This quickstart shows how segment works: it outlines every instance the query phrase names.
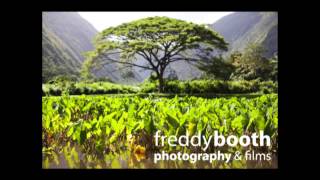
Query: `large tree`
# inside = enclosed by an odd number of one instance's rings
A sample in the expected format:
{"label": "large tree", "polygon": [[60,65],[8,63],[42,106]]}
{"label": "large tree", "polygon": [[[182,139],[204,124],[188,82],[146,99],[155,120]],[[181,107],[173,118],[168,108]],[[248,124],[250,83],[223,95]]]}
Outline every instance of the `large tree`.
{"label": "large tree", "polygon": [[266,81],[267,80],[277,81],[278,64],[278,60],[277,57],[272,57],[274,58],[268,59],[262,55],[265,54],[265,50],[261,44],[253,43],[249,43],[245,49],[243,53],[239,53],[233,54],[232,59],[235,70],[231,76],[232,79],[239,80],[243,79],[247,80],[251,80],[258,79]]}
{"label": "large tree", "polygon": [[203,60],[198,63],[197,62],[197,67],[201,70],[205,72],[205,78],[209,78],[213,77],[214,79],[229,80],[231,75],[235,70],[235,66],[230,62],[226,61],[222,56],[220,56],[216,57],[203,58]]}
{"label": "large tree", "polygon": [[[106,29],[99,34],[95,40],[95,50],[89,53],[88,54],[88,61],[93,62],[99,60],[106,63],[118,63],[122,64],[126,67],[138,67],[155,72],[157,78],[159,82],[159,92],[163,92],[164,88],[164,72],[169,64],[178,61],[186,61],[190,62],[200,60],[193,54],[198,53],[205,53],[209,54],[216,49],[217,51],[227,50],[227,44],[219,34],[204,25],[200,25],[185,21],[166,17],[149,17],[128,23],[124,23],[116,27],[111,27]],[[137,63],[136,59],[139,55],[146,63]],[[120,54],[120,58],[114,58],[113,54]]]}

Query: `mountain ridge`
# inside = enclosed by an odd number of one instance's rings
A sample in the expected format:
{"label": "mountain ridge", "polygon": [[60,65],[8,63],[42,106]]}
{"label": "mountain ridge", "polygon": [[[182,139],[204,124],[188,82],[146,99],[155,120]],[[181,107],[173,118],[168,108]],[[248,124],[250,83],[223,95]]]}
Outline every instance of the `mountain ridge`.
{"label": "mountain ridge", "polygon": [[228,54],[229,54],[235,51],[243,51],[249,43],[253,43],[262,44],[266,51],[264,55],[268,59],[278,52],[277,47],[278,45],[277,40],[278,20],[278,16],[277,12],[236,12],[223,17],[216,22],[210,25],[211,29],[212,28],[224,37],[226,41],[230,44]]}

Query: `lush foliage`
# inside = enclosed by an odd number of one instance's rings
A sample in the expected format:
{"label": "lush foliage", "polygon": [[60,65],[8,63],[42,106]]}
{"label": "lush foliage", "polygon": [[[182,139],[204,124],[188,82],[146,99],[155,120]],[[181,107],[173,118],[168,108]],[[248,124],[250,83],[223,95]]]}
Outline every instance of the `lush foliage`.
{"label": "lush foliage", "polygon": [[199,69],[205,72],[205,77],[216,79],[229,80],[249,80],[272,81],[277,81],[278,75],[278,60],[277,55],[269,59],[265,58],[263,55],[265,51],[261,44],[250,43],[242,52],[233,52],[230,56],[226,57],[215,57],[211,58],[207,56],[202,57],[202,61],[198,61],[197,66]]}
{"label": "lush foliage", "polygon": [[[233,81],[211,80],[199,80],[185,81],[174,80],[170,81],[167,81],[164,88],[164,92],[169,93],[185,93],[189,94],[198,93],[219,93],[223,94],[242,93],[262,93],[266,94],[271,93],[277,93],[278,89],[278,86],[276,82],[269,81],[265,81],[261,82],[256,80],[254,81],[247,81],[243,80],[237,81]],[[158,89],[155,81],[148,81],[141,85],[141,92],[145,93],[154,92]]]}
{"label": "lush foliage", "polygon": [[[265,81],[261,82],[256,80],[254,81],[247,81],[243,80],[239,81],[206,80],[194,80],[190,81],[168,80],[165,85],[164,92],[169,93],[187,94],[208,93],[224,94],[241,93],[258,93],[262,94],[277,93],[278,89],[278,86],[276,82],[269,81]],[[111,94],[144,93],[152,93],[158,91],[158,85],[157,81],[150,78],[143,83],[139,86],[124,85],[116,84],[108,82],[83,82],[61,81],[55,82],[51,84],[42,84],[42,91],[43,95],[51,95],[58,96],[63,94],[76,95],[87,94],[85,95],[96,94]]]}
{"label": "lush foliage", "polygon": [[[220,98],[210,99],[191,97],[186,97],[182,98],[176,97],[171,99],[167,98],[151,98],[127,97],[85,96],[71,97],[67,96],[57,97],[43,97],[42,116],[42,132],[43,150],[44,154],[54,155],[67,151],[69,150],[64,147],[72,145],[77,147],[78,151],[87,155],[93,155],[91,158],[103,159],[110,154],[125,151],[129,154],[134,154],[139,161],[149,156],[152,153],[161,150],[153,144],[153,136],[156,131],[160,130],[166,135],[184,135],[187,131],[192,135],[198,132],[206,136],[212,135],[213,131],[217,130],[225,135],[232,134],[238,136],[245,134],[249,134],[262,130],[272,138],[272,147],[258,150],[268,152],[277,152],[278,104],[278,97],[275,93],[250,99],[246,98]],[[189,147],[171,147],[166,144],[163,148],[169,152],[174,151],[197,152],[201,149],[193,149]],[[207,151],[214,151],[214,147],[209,147]],[[244,161],[241,167],[249,167]],[[235,149],[231,148],[224,151],[232,151]],[[77,163],[81,157],[76,156]],[[217,164],[212,164],[212,166],[217,166]],[[72,151],[76,151],[73,147]]]}
{"label": "lush foliage", "polygon": [[221,57],[217,57],[209,58],[209,59],[205,57],[202,58],[202,61],[198,61],[197,66],[200,70],[204,71],[205,73],[204,77],[208,77],[214,79],[226,80],[230,80],[230,77],[235,70],[236,68],[234,65],[229,62],[227,62],[220,56]]}
{"label": "lush foliage", "polygon": [[266,81],[268,80],[277,81],[278,75],[278,59],[276,55],[275,57],[268,59],[262,56],[265,51],[261,45],[255,44],[249,44],[243,53],[235,52],[237,53],[232,54],[231,59],[233,63],[234,68],[234,72],[231,74],[230,78],[234,80],[252,80],[257,79]]}
{"label": "lush foliage", "polygon": [[63,82],[51,84],[43,84],[42,87],[42,95],[50,95],[59,96],[63,94],[63,93],[71,95],[92,94],[110,94],[129,93],[136,93],[141,89],[138,87],[126,85],[123,85],[106,82],[88,82],[90,83],[82,82],[78,82],[78,83],[67,81],[68,82]]}

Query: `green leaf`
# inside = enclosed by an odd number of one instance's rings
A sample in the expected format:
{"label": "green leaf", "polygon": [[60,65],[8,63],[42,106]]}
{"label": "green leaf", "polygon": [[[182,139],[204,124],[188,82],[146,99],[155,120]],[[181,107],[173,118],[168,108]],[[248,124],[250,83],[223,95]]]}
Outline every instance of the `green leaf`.
{"label": "green leaf", "polygon": [[67,136],[70,137],[72,136],[70,135],[72,135],[74,131],[74,127],[72,125],[67,132]]}
{"label": "green leaf", "polygon": [[167,112],[167,116],[168,118],[167,119],[170,125],[175,129],[179,127],[179,121],[175,115],[169,112]]}

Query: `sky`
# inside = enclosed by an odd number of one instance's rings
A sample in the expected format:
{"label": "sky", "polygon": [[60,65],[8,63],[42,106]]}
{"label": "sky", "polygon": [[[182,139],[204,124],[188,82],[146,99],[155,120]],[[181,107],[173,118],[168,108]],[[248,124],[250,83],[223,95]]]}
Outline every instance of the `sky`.
{"label": "sky", "polygon": [[139,19],[154,16],[165,16],[169,17],[193,22],[199,24],[209,24],[213,23],[222,17],[233,12],[78,12],[82,17],[88,21],[100,32],[105,29],[112,26],[116,26],[126,22],[128,22]]}

